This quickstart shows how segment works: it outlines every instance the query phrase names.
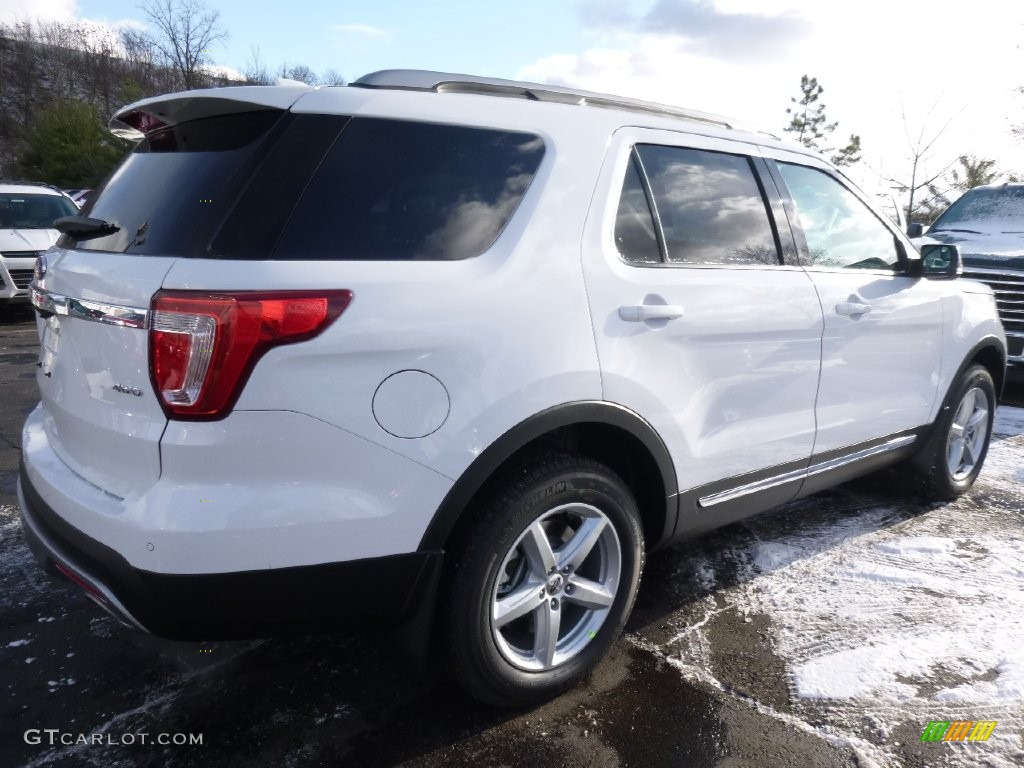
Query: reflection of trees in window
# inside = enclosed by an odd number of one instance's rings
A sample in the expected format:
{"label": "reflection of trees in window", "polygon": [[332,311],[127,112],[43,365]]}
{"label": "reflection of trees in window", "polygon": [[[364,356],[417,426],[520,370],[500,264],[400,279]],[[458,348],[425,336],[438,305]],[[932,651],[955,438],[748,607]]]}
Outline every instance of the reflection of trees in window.
{"label": "reflection of trees in window", "polygon": [[778,264],[778,256],[765,202],[748,157],[718,152],[665,146],[643,145],[637,149],[650,180],[663,230],[668,261],[678,263],[709,264]]}
{"label": "reflection of trees in window", "polygon": [[775,265],[779,264],[777,250],[774,245],[770,246],[766,245],[747,245],[742,247],[731,250],[728,255],[727,259],[727,263],[736,264],[754,264]]}
{"label": "reflection of trees in window", "polygon": [[856,196],[837,181],[820,170],[781,162],[779,168],[791,193],[808,246],[811,264],[824,267],[891,270],[898,265],[894,236],[890,231]]}

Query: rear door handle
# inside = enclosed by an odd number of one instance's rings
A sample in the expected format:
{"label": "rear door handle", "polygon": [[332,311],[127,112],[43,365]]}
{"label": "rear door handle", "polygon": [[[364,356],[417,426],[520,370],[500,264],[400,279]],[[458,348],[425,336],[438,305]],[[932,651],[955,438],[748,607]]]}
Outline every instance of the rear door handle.
{"label": "rear door handle", "polygon": [[854,317],[866,314],[871,311],[871,306],[860,302],[848,301],[837,303],[834,310],[841,315]]}
{"label": "rear door handle", "polygon": [[679,305],[647,304],[640,305],[629,305],[619,307],[618,312],[620,319],[629,322],[643,322],[653,320],[672,320],[681,317],[684,313],[684,308]]}

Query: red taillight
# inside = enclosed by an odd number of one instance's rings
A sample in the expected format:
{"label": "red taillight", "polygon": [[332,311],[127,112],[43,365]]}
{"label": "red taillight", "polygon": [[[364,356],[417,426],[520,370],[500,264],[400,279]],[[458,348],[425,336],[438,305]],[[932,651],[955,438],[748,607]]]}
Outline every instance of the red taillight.
{"label": "red taillight", "polygon": [[150,373],[157,394],[168,417],[182,419],[216,419],[225,416],[237,398],[256,362],[271,347],[313,338],[329,326],[349,304],[353,294],[347,290],[267,293],[239,292],[211,294],[183,291],[160,291],[153,298],[150,337]]}

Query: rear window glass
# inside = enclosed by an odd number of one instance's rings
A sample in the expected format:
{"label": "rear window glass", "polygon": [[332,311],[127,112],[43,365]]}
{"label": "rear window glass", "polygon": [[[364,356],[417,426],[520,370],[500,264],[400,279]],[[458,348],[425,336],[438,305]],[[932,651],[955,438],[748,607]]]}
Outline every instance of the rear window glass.
{"label": "rear window glass", "polygon": [[110,176],[96,194],[92,203],[83,209],[82,215],[107,221],[118,227],[117,231],[104,237],[79,239],[65,235],[59,244],[80,249],[145,254],[192,256],[203,255],[214,230],[237,195],[241,185],[251,173],[258,147],[285,112],[262,110],[194,120],[149,134]]}
{"label": "rear window glass", "polygon": [[406,121],[264,111],[229,115],[193,121],[148,135],[102,187],[85,215],[114,223],[120,230],[104,237],[76,240],[65,235],[61,245],[86,249],[144,254],[249,259],[319,260],[443,260],[471,258],[487,249],[506,225],[536,173],[544,153],[543,141],[534,134]]}
{"label": "rear window glass", "polygon": [[71,200],[59,195],[32,194],[0,193],[0,228],[23,229],[51,229],[56,218],[78,214],[78,210]]}
{"label": "rear window glass", "polygon": [[955,225],[974,222],[1017,220],[1018,228],[1024,229],[1024,187],[1008,187],[995,189],[969,191],[954,203],[936,220],[931,229],[953,228]]}
{"label": "rear window glass", "polygon": [[540,137],[525,133],[373,118],[353,118],[346,126],[303,193],[272,255],[276,259],[401,260],[459,260],[478,255],[490,246],[513,214],[535,175],[545,150]]}

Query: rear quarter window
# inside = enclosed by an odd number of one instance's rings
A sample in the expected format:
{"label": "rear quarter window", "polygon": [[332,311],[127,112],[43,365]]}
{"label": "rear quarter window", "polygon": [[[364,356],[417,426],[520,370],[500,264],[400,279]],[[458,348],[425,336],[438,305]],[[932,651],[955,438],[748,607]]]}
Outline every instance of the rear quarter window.
{"label": "rear quarter window", "polygon": [[273,258],[295,260],[457,260],[476,256],[489,248],[514,213],[535,175],[544,154],[543,141],[535,134],[374,118],[353,118],[338,137],[303,193],[273,252]]}

